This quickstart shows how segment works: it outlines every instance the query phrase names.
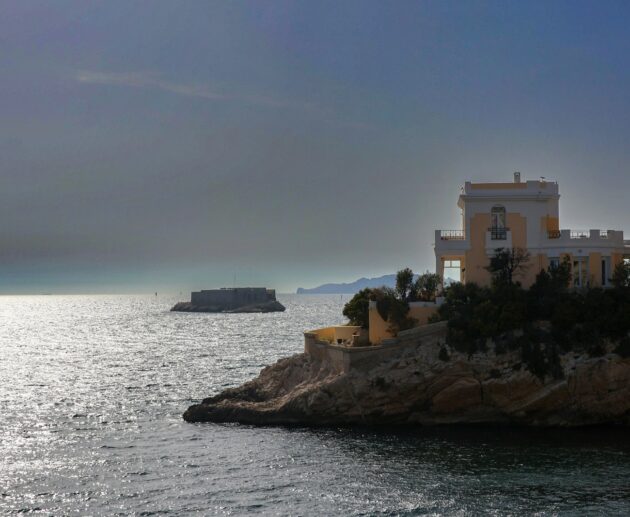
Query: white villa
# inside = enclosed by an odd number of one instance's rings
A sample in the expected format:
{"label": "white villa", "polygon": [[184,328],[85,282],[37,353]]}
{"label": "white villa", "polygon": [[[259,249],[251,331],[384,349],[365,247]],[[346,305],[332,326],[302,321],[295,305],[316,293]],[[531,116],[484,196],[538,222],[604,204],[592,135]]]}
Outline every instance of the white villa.
{"label": "white villa", "polygon": [[[458,202],[462,219],[462,229],[435,231],[436,272],[443,278],[445,270],[454,268],[459,274],[459,280],[484,285],[490,284],[491,274],[485,269],[498,248],[522,248],[530,254],[527,271],[516,278],[526,288],[530,286],[539,272],[568,258],[572,269],[571,274],[574,287],[608,287],[615,266],[630,256],[630,240],[625,240],[622,230],[579,230],[559,229],[559,188],[556,182],[540,180],[522,182],[518,171],[510,183],[474,183],[469,181],[462,187]],[[410,302],[409,316],[417,320],[418,327],[392,335],[388,323],[378,315],[376,302],[369,302],[369,331],[355,326],[344,325],[313,330],[305,332],[305,351],[311,355],[324,354],[341,369],[347,370],[353,364],[373,356],[363,345],[370,344],[378,346],[372,351],[417,343],[419,336],[428,336],[443,324],[425,325],[437,310],[439,304],[431,302]]]}
{"label": "white villa", "polygon": [[457,230],[435,230],[435,243],[436,272],[443,277],[445,268],[457,268],[462,282],[475,282],[481,285],[489,284],[490,274],[485,268],[497,248],[524,248],[531,254],[527,273],[518,279],[525,288],[533,283],[536,275],[543,269],[568,257],[572,267],[572,279],[575,287],[590,286],[608,286],[613,269],[620,262],[630,256],[630,241],[625,240],[621,230],[579,230],[559,229],[559,188],[556,182],[541,180],[521,182],[520,173],[516,172],[512,183],[478,183],[466,182],[462,189],[458,202],[462,217],[462,228]]}

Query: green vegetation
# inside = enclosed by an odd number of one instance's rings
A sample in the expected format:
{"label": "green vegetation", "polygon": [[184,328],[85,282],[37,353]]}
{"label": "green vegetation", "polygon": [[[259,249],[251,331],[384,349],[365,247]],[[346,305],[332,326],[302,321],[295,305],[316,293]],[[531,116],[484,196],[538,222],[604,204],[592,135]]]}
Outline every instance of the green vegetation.
{"label": "green vegetation", "polygon": [[411,328],[416,324],[416,320],[408,316],[409,308],[409,302],[434,300],[441,282],[439,275],[426,272],[414,280],[413,272],[409,267],[399,271],[396,276],[396,285],[393,289],[388,287],[376,288],[367,288],[360,291],[344,306],[343,315],[348,318],[351,325],[357,325],[367,329],[369,325],[369,301],[375,301],[377,305],[377,310],[382,319],[388,322],[392,333],[396,335],[399,331]]}
{"label": "green vegetation", "polygon": [[623,261],[616,266],[612,276],[611,281],[615,287],[619,288],[630,287],[630,263]]}
{"label": "green vegetation", "polygon": [[624,358],[630,358],[630,337],[624,337],[619,343],[614,352]]}
{"label": "green vegetation", "polygon": [[[630,263],[621,263],[616,267],[611,279],[612,289],[592,288],[571,290],[571,265],[567,257],[558,265],[539,272],[533,285],[526,291],[515,279],[529,268],[529,254],[518,248],[496,250],[488,268],[494,279],[490,287],[481,287],[473,283],[453,283],[444,291],[445,301],[429,322],[448,321],[447,343],[453,349],[471,355],[494,347],[495,354],[503,354],[509,351],[520,351],[522,361],[514,369],[524,367],[541,378],[548,376],[561,379],[563,373],[560,360],[561,355],[570,352],[597,357],[604,355],[611,344],[615,344],[614,352],[625,358],[630,357]],[[408,316],[410,301],[434,300],[441,282],[440,276],[427,272],[415,279],[411,269],[405,268],[397,273],[395,288],[362,289],[344,306],[343,313],[353,325],[369,326],[369,302],[375,300],[380,317],[388,322],[393,333],[413,327],[416,321]],[[450,361],[450,356],[446,347],[441,347],[439,360]]]}
{"label": "green vegetation", "polygon": [[400,291],[386,287],[374,289],[371,298],[376,301],[376,305],[377,311],[382,319],[389,323],[389,329],[395,336],[399,331],[411,328],[415,325],[416,320],[408,316],[409,309],[408,298],[400,298]]}
{"label": "green vegetation", "polygon": [[558,266],[539,273],[530,289],[526,290],[513,281],[515,275],[525,263],[524,254],[514,250],[497,250],[496,259],[489,268],[493,274],[492,287],[481,287],[473,283],[453,283],[445,290],[445,301],[432,321],[448,320],[448,344],[459,351],[470,355],[484,350],[492,343],[497,354],[520,349],[523,363],[531,372],[541,377],[548,375],[558,378],[562,376],[559,355],[569,352],[584,353],[594,357],[604,355],[607,343],[618,343],[616,353],[626,357],[630,355],[630,266],[622,264],[615,269],[612,289],[591,288],[577,291],[569,289],[571,277],[570,264],[567,259]]}
{"label": "green vegetation", "polygon": [[399,299],[407,302],[420,301],[434,301],[441,283],[441,279],[439,275],[428,272],[428,271],[421,275],[414,281],[414,276],[413,272],[410,268],[406,268],[397,272],[396,279],[395,295]]}
{"label": "green vegetation", "polygon": [[349,319],[350,325],[359,326],[367,329],[369,325],[369,302],[370,302],[373,289],[365,288],[356,293],[352,299],[344,305],[342,314]]}
{"label": "green vegetation", "polygon": [[530,254],[522,248],[499,248],[495,250],[495,254],[490,260],[490,264],[485,268],[491,273],[494,284],[513,284],[514,277],[523,274],[529,267]]}

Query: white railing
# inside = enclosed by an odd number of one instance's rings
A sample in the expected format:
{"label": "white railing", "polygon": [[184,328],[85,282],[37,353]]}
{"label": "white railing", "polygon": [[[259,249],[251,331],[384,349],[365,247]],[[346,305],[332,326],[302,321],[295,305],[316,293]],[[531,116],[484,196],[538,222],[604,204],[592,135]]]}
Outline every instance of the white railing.
{"label": "white railing", "polygon": [[440,240],[465,240],[465,234],[464,230],[440,230]]}
{"label": "white railing", "polygon": [[570,239],[582,239],[589,238],[590,236],[590,231],[588,230],[570,230]]}

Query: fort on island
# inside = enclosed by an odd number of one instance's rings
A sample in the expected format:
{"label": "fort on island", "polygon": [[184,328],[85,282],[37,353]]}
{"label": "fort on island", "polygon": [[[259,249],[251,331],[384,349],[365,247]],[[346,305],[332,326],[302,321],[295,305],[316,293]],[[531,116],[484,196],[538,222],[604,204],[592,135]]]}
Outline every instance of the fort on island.
{"label": "fort on island", "polygon": [[284,311],[285,307],[276,300],[276,294],[274,289],[268,289],[264,287],[240,287],[236,288],[225,288],[206,290],[191,293],[191,302],[179,302],[170,310],[185,312],[273,312]]}

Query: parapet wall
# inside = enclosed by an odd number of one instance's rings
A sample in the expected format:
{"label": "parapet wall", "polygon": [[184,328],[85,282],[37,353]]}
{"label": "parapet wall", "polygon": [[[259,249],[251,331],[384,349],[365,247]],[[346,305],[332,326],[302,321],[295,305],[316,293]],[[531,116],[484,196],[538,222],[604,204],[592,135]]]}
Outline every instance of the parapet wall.
{"label": "parapet wall", "polygon": [[[379,314],[377,308],[377,301],[370,301],[369,308],[369,341],[373,344],[380,344],[383,340],[395,337],[389,330],[389,323],[383,320]],[[421,326],[427,324],[430,317],[437,312],[439,305],[433,302],[410,302],[408,316],[417,320],[417,325]]]}
{"label": "parapet wall", "polygon": [[263,288],[227,288],[223,289],[204,290],[191,293],[191,302],[193,305],[206,306],[221,306],[228,310],[259,303],[263,303],[275,300],[275,290]]}
{"label": "parapet wall", "polygon": [[333,344],[318,339],[316,331],[305,332],[305,353],[318,360],[328,362],[338,372],[347,372],[351,370],[357,370],[367,371],[399,354],[404,349],[412,349],[423,343],[433,343],[439,340],[444,341],[446,334],[446,321],[427,325],[400,332],[396,338],[383,340],[381,344],[376,346],[352,347]]}

